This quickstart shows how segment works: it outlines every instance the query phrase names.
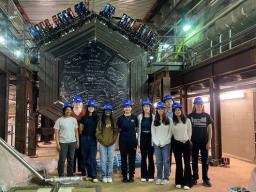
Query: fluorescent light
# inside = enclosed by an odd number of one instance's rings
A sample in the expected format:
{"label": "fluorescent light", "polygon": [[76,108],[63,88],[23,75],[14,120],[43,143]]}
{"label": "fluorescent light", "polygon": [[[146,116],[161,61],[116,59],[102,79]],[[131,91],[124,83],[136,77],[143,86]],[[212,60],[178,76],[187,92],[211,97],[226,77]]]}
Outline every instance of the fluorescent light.
{"label": "fluorescent light", "polygon": [[166,49],[171,45],[167,44],[164,44],[163,47],[165,49]]}
{"label": "fluorescent light", "polygon": [[191,29],[191,25],[187,24],[185,26],[184,24],[183,31],[185,31],[186,32],[190,30]]}
{"label": "fluorescent light", "polygon": [[221,100],[236,99],[243,98],[245,97],[245,93],[242,91],[230,91],[232,92],[227,92],[220,94],[220,98]]}
{"label": "fluorescent light", "polygon": [[5,40],[3,36],[0,36],[0,44],[4,45],[5,44]]}
{"label": "fluorescent light", "polygon": [[21,51],[20,50],[16,50],[14,54],[15,54],[16,57],[20,57],[21,53]]}

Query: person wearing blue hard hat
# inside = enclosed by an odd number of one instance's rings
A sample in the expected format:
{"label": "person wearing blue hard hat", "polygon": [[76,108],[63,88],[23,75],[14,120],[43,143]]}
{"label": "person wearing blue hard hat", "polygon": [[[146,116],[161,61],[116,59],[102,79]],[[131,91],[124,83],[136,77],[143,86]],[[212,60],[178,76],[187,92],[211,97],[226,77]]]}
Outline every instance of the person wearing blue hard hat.
{"label": "person wearing blue hard hat", "polygon": [[[137,145],[137,141],[136,134],[138,130],[138,120],[136,116],[131,113],[133,104],[131,100],[127,99],[126,99],[122,101],[122,103],[124,114],[119,117],[117,121],[117,125],[119,129],[120,134],[119,139],[119,146],[121,157],[121,167],[123,179],[123,182],[134,182],[135,166],[135,161]],[[129,178],[128,180],[127,173],[127,158],[128,156],[129,166]]]}
{"label": "person wearing blue hard hat", "polygon": [[133,106],[133,102],[129,99],[124,99],[122,102],[122,104],[123,108],[128,107],[126,108],[131,107]]}
{"label": "person wearing blue hard hat", "polygon": [[205,113],[204,108],[204,103],[202,97],[196,97],[193,102],[194,106],[191,114],[189,114],[189,117],[191,121],[192,125],[192,135],[191,140],[193,145],[192,150],[192,160],[193,180],[193,184],[196,185],[199,178],[198,171],[198,160],[199,152],[200,150],[202,165],[202,173],[203,185],[207,187],[211,187],[212,185],[208,176],[208,152],[211,147],[212,131],[212,126],[213,120],[211,116],[207,113]]}
{"label": "person wearing blue hard hat", "polygon": [[[81,96],[77,95],[76,94],[73,98],[73,106],[72,117],[74,117],[77,121],[79,125],[79,123],[80,121],[85,114],[85,112],[83,108],[83,100]],[[81,172],[82,170],[81,165],[82,161],[81,150],[81,143],[80,146],[78,149],[76,149],[74,157],[74,165],[73,169],[74,173],[77,171],[76,167],[78,168],[78,172]],[[79,166],[76,166],[77,164]]]}
{"label": "person wearing blue hard hat", "polygon": [[[190,189],[191,186],[192,188],[192,178],[190,162],[191,146],[191,141],[192,128],[190,120],[184,114],[182,110],[182,106],[180,103],[174,102],[172,106],[173,114],[173,120],[171,124],[171,128],[173,137],[173,150],[176,164],[176,168],[175,181],[176,188],[181,188],[183,185],[184,189]],[[183,161],[184,163],[184,170],[183,167]]]}
{"label": "person wearing blue hard hat", "polygon": [[[174,101],[172,96],[170,95],[165,95],[163,98],[163,102],[165,103],[167,112],[167,116],[168,116],[171,121],[173,116],[172,106]],[[171,171],[172,160],[173,146],[173,137],[171,138],[170,153],[170,173]]]}
{"label": "person wearing blue hard hat", "polygon": [[68,101],[64,103],[63,111],[66,107],[72,108],[70,109],[74,109],[73,108],[72,102]]}
{"label": "person wearing blue hard hat", "polygon": [[82,97],[78,95],[77,95],[73,97],[73,102],[76,103],[82,103],[83,101]]}
{"label": "person wearing blue hard hat", "polygon": [[[155,170],[154,165],[154,157],[153,159],[154,149],[152,143],[151,127],[154,116],[152,112],[152,105],[151,101],[147,98],[143,99],[142,100],[142,104],[141,102],[142,108],[142,112],[138,117],[138,142],[140,147],[141,155],[141,181],[144,182],[148,181],[149,182],[153,182],[154,180],[154,174]],[[148,159],[148,164],[147,162]]]}
{"label": "person wearing blue hard hat", "polygon": [[193,104],[198,105],[203,105],[204,103],[202,97],[196,97],[193,102]]}
{"label": "person wearing blue hard hat", "polygon": [[85,116],[81,119],[79,129],[81,136],[81,142],[82,164],[82,175],[85,176],[86,172],[88,177],[92,178],[93,183],[94,182],[98,182],[96,168],[97,170],[97,164],[96,160],[97,148],[96,129],[98,121],[98,116],[96,110],[96,102],[93,100],[88,100],[86,107]]}
{"label": "person wearing blue hard hat", "polygon": [[54,126],[56,143],[57,150],[59,151],[58,171],[58,175],[61,177],[65,176],[64,175],[64,169],[65,161],[67,158],[67,176],[73,176],[73,166],[75,149],[79,147],[79,140],[78,127],[77,120],[71,116],[73,107],[71,102],[66,102],[64,103],[63,112],[63,116],[57,119]]}
{"label": "person wearing blue hard hat", "polygon": [[171,120],[173,116],[172,107],[173,101],[174,103],[172,96],[170,95],[165,95],[163,98],[163,102],[165,103],[168,117],[169,117]]}
{"label": "person wearing blue hard hat", "polygon": [[97,129],[96,132],[96,136],[99,143],[100,159],[101,168],[102,176],[102,181],[105,183],[112,183],[113,171],[113,164],[115,152],[115,144],[118,134],[118,130],[112,115],[113,106],[109,103],[104,105],[101,120],[98,121]]}
{"label": "person wearing blue hard hat", "polygon": [[154,152],[156,157],[157,171],[157,177],[156,184],[162,184],[164,185],[169,183],[170,169],[170,153],[171,131],[171,124],[166,112],[166,105],[162,102],[161,101],[157,103],[156,108],[156,113],[155,117],[153,121],[151,133],[152,135],[152,139],[154,148]]}

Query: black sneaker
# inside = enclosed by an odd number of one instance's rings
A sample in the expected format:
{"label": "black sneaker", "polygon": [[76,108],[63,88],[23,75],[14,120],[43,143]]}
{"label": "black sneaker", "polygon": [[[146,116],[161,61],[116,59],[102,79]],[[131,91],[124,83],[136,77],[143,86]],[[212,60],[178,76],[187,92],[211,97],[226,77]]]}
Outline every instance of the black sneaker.
{"label": "black sneaker", "polygon": [[208,187],[212,187],[212,185],[209,180],[205,180],[204,182],[203,180],[203,186]]}
{"label": "black sneaker", "polygon": [[127,177],[124,177],[122,181],[123,183],[127,183],[128,181]]}
{"label": "black sneaker", "polygon": [[192,179],[194,180],[192,180],[192,185],[197,185],[197,180]]}
{"label": "black sneaker", "polygon": [[129,177],[129,182],[132,183],[134,182],[134,177]]}

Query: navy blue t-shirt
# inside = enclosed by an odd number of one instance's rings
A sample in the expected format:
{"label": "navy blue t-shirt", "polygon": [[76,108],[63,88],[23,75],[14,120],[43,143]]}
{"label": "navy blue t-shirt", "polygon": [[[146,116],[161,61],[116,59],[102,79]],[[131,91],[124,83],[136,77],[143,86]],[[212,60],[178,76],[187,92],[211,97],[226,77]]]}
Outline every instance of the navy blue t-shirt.
{"label": "navy blue t-shirt", "polygon": [[191,141],[197,143],[202,143],[206,144],[208,141],[208,130],[207,128],[209,124],[213,123],[213,120],[209,114],[202,112],[204,113],[196,113],[194,112],[190,114],[189,115],[188,117],[190,118],[192,126],[192,134]]}
{"label": "navy blue t-shirt", "polygon": [[152,118],[148,117],[144,117],[143,119],[142,117],[141,124],[141,132],[147,131],[145,132],[151,132],[151,125],[152,121],[151,123]]}
{"label": "navy blue t-shirt", "polygon": [[89,136],[96,137],[96,132],[97,122],[97,118],[95,117],[89,116],[85,116],[81,119],[80,123],[84,125],[84,130],[83,128],[82,136]]}
{"label": "navy blue t-shirt", "polygon": [[134,133],[137,131],[135,130],[138,126],[138,121],[137,117],[133,115],[129,116],[127,116],[123,115],[119,117],[117,121],[117,125],[120,130],[120,133]]}

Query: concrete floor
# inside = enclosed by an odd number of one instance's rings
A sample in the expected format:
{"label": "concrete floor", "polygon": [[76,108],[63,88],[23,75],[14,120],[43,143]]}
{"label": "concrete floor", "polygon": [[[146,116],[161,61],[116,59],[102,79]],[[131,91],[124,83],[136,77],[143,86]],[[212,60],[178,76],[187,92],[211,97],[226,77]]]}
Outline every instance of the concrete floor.
{"label": "concrete floor", "polygon": [[[198,185],[193,187],[190,191],[193,192],[205,192],[209,191],[218,192],[227,192],[230,187],[239,186],[248,187],[251,173],[255,166],[255,164],[250,163],[232,158],[231,160],[231,164],[230,168],[222,167],[209,167],[209,176],[214,187],[208,188],[202,186],[202,182],[200,179]],[[172,170],[170,180],[170,184],[164,186],[160,185],[160,186],[153,183],[144,183],[140,182],[140,170],[138,167],[136,170],[136,179],[134,183],[129,183],[125,184],[121,182],[121,177],[119,172],[114,174],[114,182],[111,184],[104,184],[100,182],[96,184],[101,186],[103,192],[115,192],[119,191],[128,192],[136,191],[151,192],[183,191],[183,189],[175,189],[174,182],[175,168],[175,164],[172,164]],[[55,149],[55,143],[48,145],[39,144],[38,151],[37,150],[38,158],[35,160],[41,160],[43,161],[53,159],[58,159],[57,153]],[[82,184],[95,185],[88,181],[84,181]],[[199,165],[200,169],[201,174],[201,165]],[[57,174],[56,170],[53,175]]]}

